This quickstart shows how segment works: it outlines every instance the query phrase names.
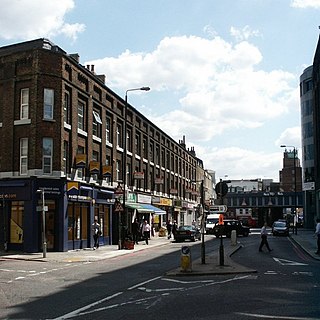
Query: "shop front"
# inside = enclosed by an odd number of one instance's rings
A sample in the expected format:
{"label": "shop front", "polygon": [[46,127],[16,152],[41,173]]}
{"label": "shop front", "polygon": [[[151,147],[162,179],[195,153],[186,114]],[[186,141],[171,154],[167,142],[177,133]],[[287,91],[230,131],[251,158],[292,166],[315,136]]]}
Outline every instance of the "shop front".
{"label": "shop front", "polygon": [[99,188],[82,184],[79,182],[74,181],[67,183],[68,205],[67,211],[68,213],[68,245],[67,243],[68,250],[73,249],[79,249],[92,247],[93,243],[93,233],[92,226],[95,216],[97,218],[101,227],[102,234],[100,238],[100,245],[108,245],[112,243],[111,230],[112,221],[111,216],[113,201],[113,192]]}
{"label": "shop front", "polygon": [[[63,211],[63,204],[64,184],[62,180],[55,180],[31,178],[29,179],[16,179],[0,180],[0,187],[1,208],[0,213],[0,245],[1,249],[26,252],[30,253],[35,252],[43,251],[43,225],[45,225],[45,238],[48,251],[57,251],[61,246],[61,239],[63,236],[59,227],[60,219],[59,213]],[[45,215],[42,215],[43,210],[45,211]]]}

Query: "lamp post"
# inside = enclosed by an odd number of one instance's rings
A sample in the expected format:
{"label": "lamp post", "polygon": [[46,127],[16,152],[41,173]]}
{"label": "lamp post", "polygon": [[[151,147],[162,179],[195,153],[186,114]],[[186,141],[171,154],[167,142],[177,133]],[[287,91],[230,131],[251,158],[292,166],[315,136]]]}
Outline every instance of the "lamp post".
{"label": "lamp post", "polygon": [[36,192],[40,194],[41,194],[42,202],[42,234],[43,252],[43,258],[46,258],[47,249],[46,232],[45,214],[46,209],[45,204],[45,198],[44,193],[45,193],[44,189],[38,189]]}
{"label": "lamp post", "polygon": [[[126,178],[127,174],[126,170],[127,154],[127,119],[128,97],[128,92],[133,91],[149,91],[151,87],[138,87],[140,88],[135,88],[127,89],[125,93],[125,100],[124,121],[124,126],[123,147],[123,158],[122,162],[123,186],[123,213],[125,214],[126,211],[125,206],[126,184]],[[121,225],[123,217],[122,216],[121,212],[120,211],[119,222],[119,240],[118,249],[122,249],[122,234]]]}
{"label": "lamp post", "polygon": [[[220,177],[220,180],[218,184],[216,186],[216,192],[219,199],[219,204],[223,205],[224,204],[223,197],[227,194],[228,190],[228,185],[226,184],[231,182],[231,180],[222,180]],[[219,262],[220,266],[224,266],[224,251],[223,238],[222,233],[223,235],[223,230],[224,226],[223,225],[223,221],[221,221],[221,226],[220,224],[220,220],[219,218],[220,236],[219,256]],[[227,175],[224,176],[227,177]]]}
{"label": "lamp post", "polygon": [[205,229],[205,210],[204,205],[205,201],[204,186],[204,179],[201,180],[192,182],[196,183],[200,182],[200,209],[202,214],[201,219],[201,264],[205,264],[205,243],[204,239]]}
{"label": "lamp post", "polygon": [[297,149],[295,146],[283,145],[279,146],[283,148],[289,147],[287,148],[293,148],[294,164],[294,230],[296,235],[297,233],[297,225],[298,219],[296,210],[297,204],[297,184],[296,169],[296,165]]}
{"label": "lamp post", "polygon": [[205,212],[204,201],[205,203],[204,194],[204,180],[201,180],[200,193],[201,191],[201,206],[202,210],[201,229],[201,264],[205,264],[205,243],[204,239],[205,227]]}

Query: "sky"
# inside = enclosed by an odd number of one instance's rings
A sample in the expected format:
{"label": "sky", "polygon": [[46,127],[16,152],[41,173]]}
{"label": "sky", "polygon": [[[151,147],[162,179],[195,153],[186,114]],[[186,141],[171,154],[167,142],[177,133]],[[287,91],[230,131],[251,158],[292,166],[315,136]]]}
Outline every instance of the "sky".
{"label": "sky", "polygon": [[128,102],[177,142],[185,137],[187,148],[195,147],[196,156],[203,160],[205,169],[216,171],[216,179],[272,179],[278,183],[283,160],[284,145],[297,148],[301,160],[301,141],[299,79],[305,68],[312,65],[319,34],[320,0],[134,0],[0,0],[0,47],[37,38],[47,38],[70,54],[79,53],[81,65],[94,64],[96,74],[106,74],[106,85],[119,95],[125,97],[126,90],[146,86],[151,87],[150,91],[133,91],[128,93]]}

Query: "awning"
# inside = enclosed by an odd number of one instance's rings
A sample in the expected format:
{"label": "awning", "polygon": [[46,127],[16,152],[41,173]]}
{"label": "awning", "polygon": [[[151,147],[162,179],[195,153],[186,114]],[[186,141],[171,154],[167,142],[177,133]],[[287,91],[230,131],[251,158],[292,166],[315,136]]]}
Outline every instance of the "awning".
{"label": "awning", "polygon": [[154,214],[158,215],[162,215],[166,214],[166,211],[163,210],[159,208],[149,204],[143,204],[144,207],[148,208],[153,211]]}
{"label": "awning", "polygon": [[161,210],[161,209],[156,207],[149,204],[135,203],[126,203],[126,207],[128,208],[135,209],[139,212],[146,213],[153,213],[158,215],[162,215],[166,214],[166,211]]}
{"label": "awning", "polygon": [[135,209],[139,211],[140,212],[150,213],[151,211],[151,213],[154,211],[147,208],[143,208],[145,207],[141,204],[137,203],[126,203],[126,207],[131,209]]}

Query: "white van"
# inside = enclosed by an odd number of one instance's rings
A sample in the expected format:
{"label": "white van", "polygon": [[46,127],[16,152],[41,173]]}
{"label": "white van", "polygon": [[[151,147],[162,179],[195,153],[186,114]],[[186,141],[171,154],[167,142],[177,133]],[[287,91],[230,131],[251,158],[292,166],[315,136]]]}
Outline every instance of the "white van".
{"label": "white van", "polygon": [[208,214],[206,218],[206,222],[205,226],[206,234],[213,234],[213,229],[215,225],[219,220],[220,213],[215,213],[213,214]]}

